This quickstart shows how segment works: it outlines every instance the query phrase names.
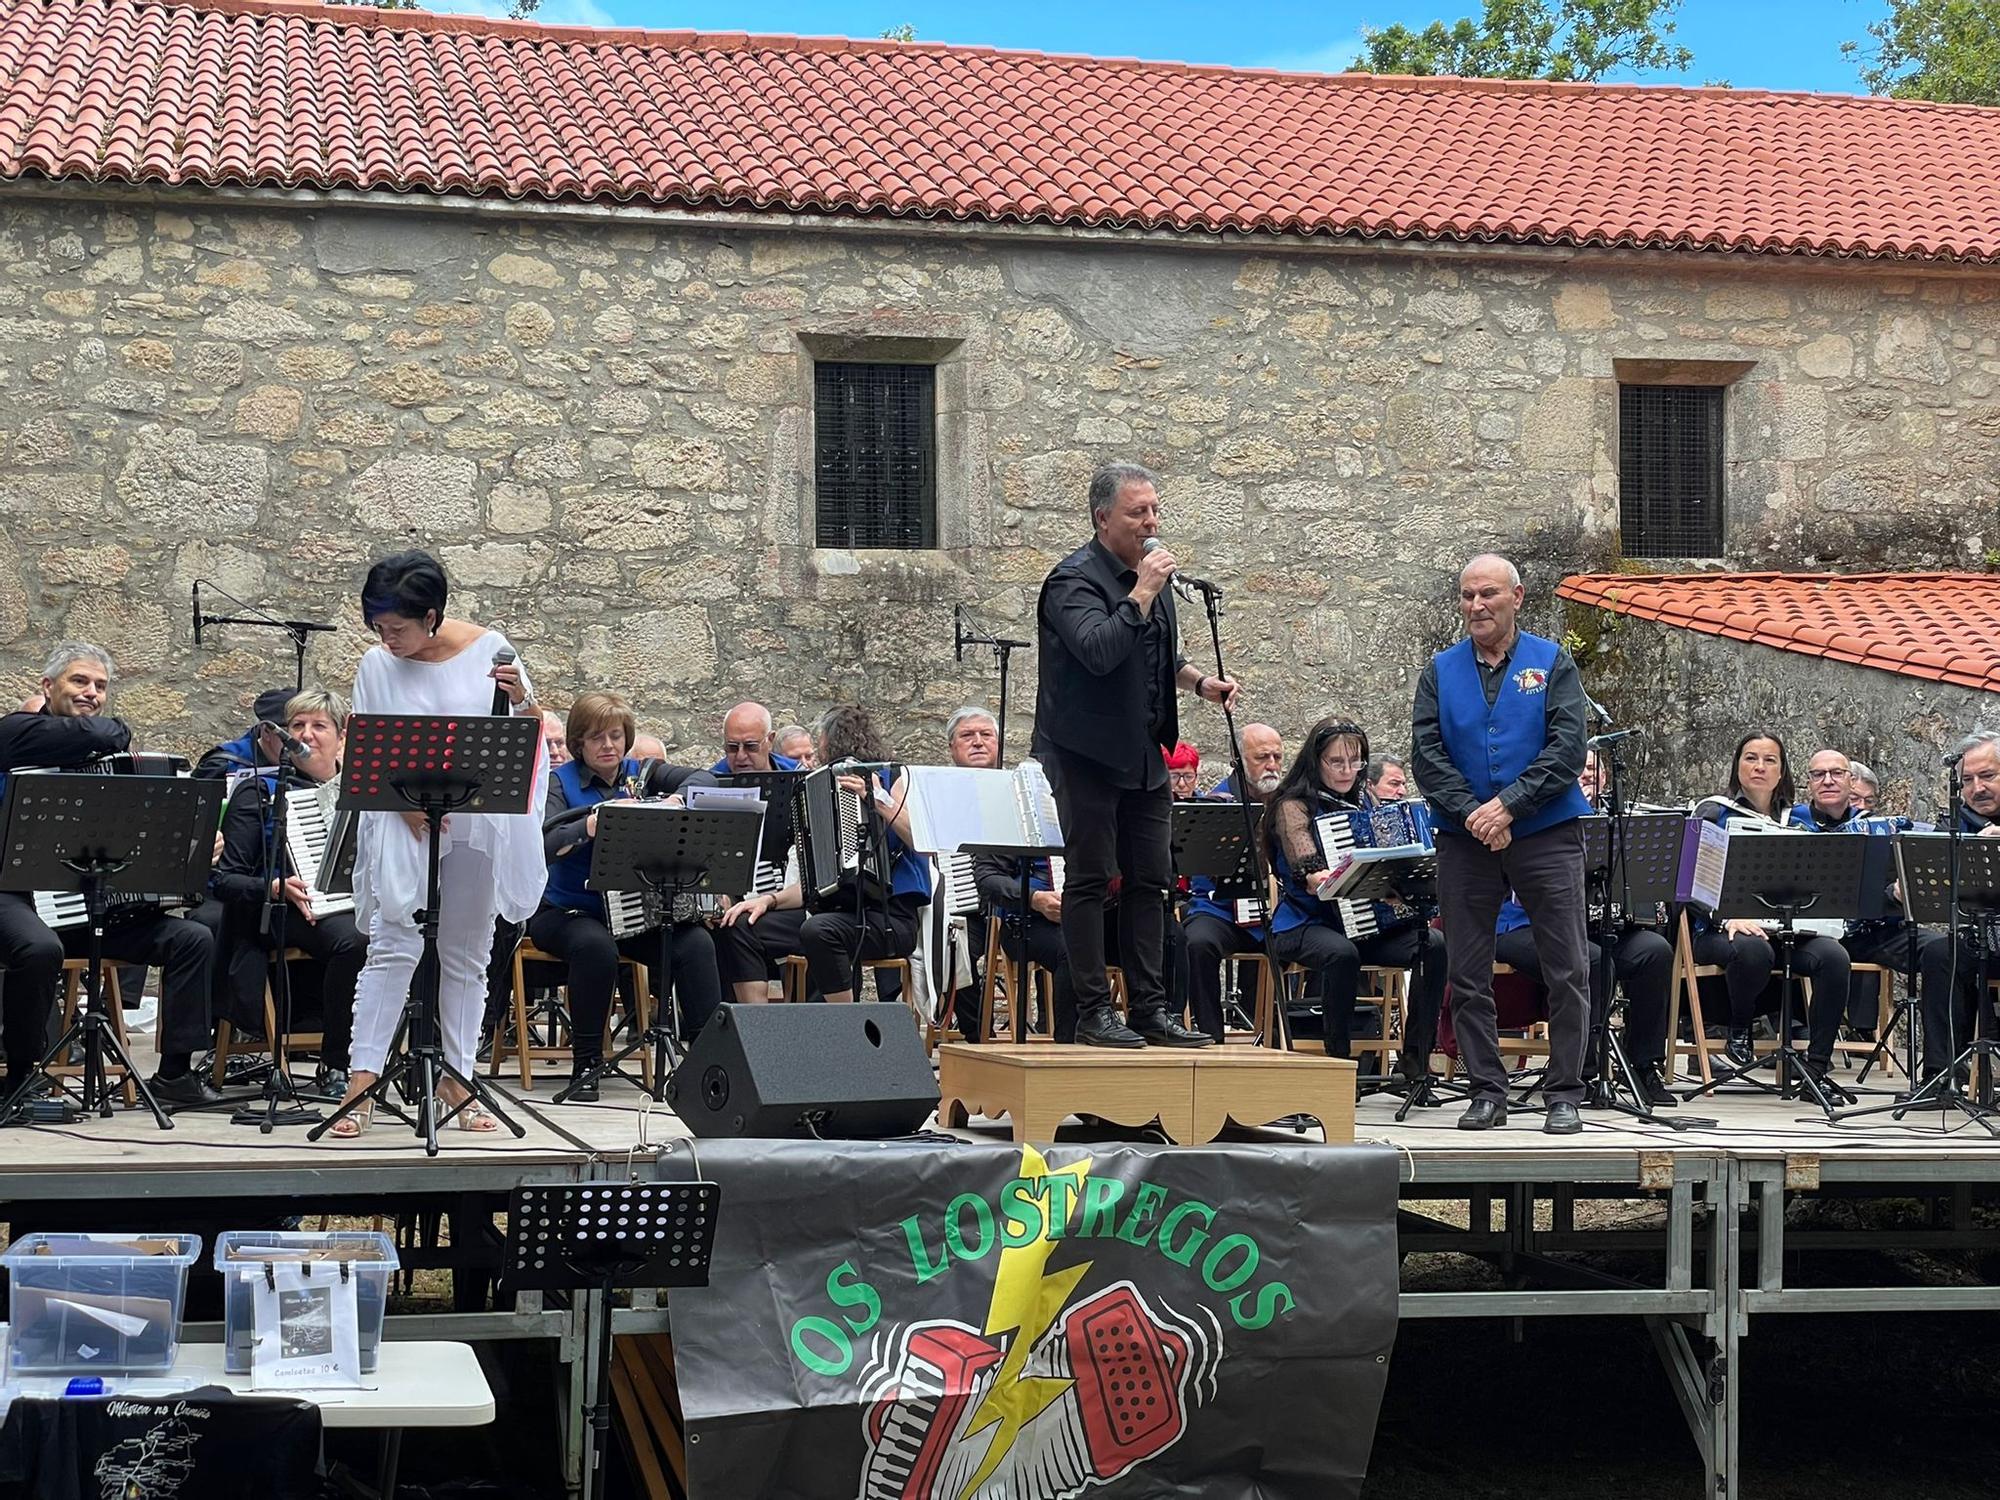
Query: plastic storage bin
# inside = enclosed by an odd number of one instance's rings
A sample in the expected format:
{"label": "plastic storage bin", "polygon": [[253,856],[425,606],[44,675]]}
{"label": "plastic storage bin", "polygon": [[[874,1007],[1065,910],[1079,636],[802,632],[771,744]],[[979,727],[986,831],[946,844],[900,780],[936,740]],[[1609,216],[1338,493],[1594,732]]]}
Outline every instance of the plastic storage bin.
{"label": "plastic storage bin", "polygon": [[315,1275],[339,1276],[341,1264],[346,1263],[355,1277],[360,1366],[363,1374],[375,1372],[389,1287],[400,1263],[391,1237],[375,1231],[294,1232],[264,1231],[227,1231],[219,1236],[212,1263],[225,1280],[225,1373],[244,1374],[251,1370],[254,1333],[254,1293],[244,1271],[258,1272],[266,1260],[282,1264],[313,1263]]}
{"label": "plastic storage bin", "polygon": [[15,1241],[0,1258],[10,1277],[10,1326],[6,1355],[9,1375],[162,1372],[170,1369],[178,1353],[188,1267],[199,1257],[200,1236],[179,1234],[31,1234]]}

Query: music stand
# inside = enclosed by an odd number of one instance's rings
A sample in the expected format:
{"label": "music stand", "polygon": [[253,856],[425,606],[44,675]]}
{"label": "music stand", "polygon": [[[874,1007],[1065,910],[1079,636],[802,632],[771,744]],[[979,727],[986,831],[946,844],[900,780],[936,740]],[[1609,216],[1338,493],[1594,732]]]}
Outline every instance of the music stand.
{"label": "music stand", "polygon": [[597,1324],[595,1401],[590,1412],[591,1454],[580,1489],[584,1500],[602,1500],[611,1414],[612,1296],[620,1288],[707,1286],[721,1189],[715,1182],[577,1183],[516,1187],[510,1198],[503,1278],[515,1290],[584,1291],[602,1300]]}
{"label": "music stand", "polygon": [[[541,729],[540,719],[509,715],[355,714],[348,720],[339,806],[358,812],[420,812],[426,820],[427,881],[424,906],[415,913],[423,945],[405,1004],[407,1050],[391,1058],[376,1081],[307,1132],[313,1142],[368,1101],[378,1105],[422,1136],[428,1156],[439,1152],[437,1131],[475,1100],[518,1138],[526,1134],[478,1078],[461,1073],[444,1057],[441,1038],[439,937],[441,830],[446,815],[522,815],[533,808]],[[466,1091],[464,1099],[440,1116],[437,1088],[448,1077]],[[391,1096],[396,1089],[414,1090],[414,1119]]]}
{"label": "music stand", "polygon": [[7,778],[4,808],[0,808],[0,891],[78,891],[86,902],[88,941],[83,1010],[0,1107],[0,1127],[26,1114],[42,1080],[62,1092],[50,1068],[76,1044],[82,1044],[81,1111],[109,1118],[113,1107],[106,1057],[122,1067],[162,1131],[173,1126],[116,1033],[102,995],[103,937],[111,893],[191,893],[205,885],[223,789],[221,782],[173,777],[17,773]]}
{"label": "music stand", "polygon": [[[628,1079],[659,1103],[664,1101],[669,1064],[679,1067],[679,991],[672,972],[673,898],[699,891],[735,898],[752,887],[764,814],[760,808],[710,808],[697,811],[634,803],[600,802],[588,886],[595,891],[639,891],[661,908],[653,1015],[645,1031],[621,1051],[586,1070],[554,1097],[564,1103],[572,1090],[612,1074]],[[643,1079],[633,1079],[621,1064],[644,1050]]]}
{"label": "music stand", "polygon": [[[758,855],[760,861],[782,867],[793,842],[797,798],[801,782],[807,773],[797,769],[721,773],[715,778],[721,787],[754,787],[767,807]],[[742,891],[752,889],[747,884]]]}
{"label": "music stand", "polygon": [[[1984,981],[1987,957],[1986,923],[2000,908],[2000,840],[1941,833],[1904,834],[1896,840],[1898,872],[1905,917],[1912,924],[1957,929],[1962,942],[1968,929],[1976,949],[1973,976],[1975,1034],[1942,1071],[1893,1104],[1842,1112],[1840,1120],[1887,1112],[1900,1122],[1908,1112],[1934,1103],[1943,1112],[1954,1108],[1994,1136],[2000,1137],[1992,1098],[1993,1070],[2000,1046],[1980,1020],[1991,1016],[1991,1002]],[[1967,1063],[1972,1066],[1975,1097],[1969,1100],[1956,1088],[1957,1069]],[[1909,1027],[1910,1079],[1919,1078],[1915,1027]],[[1956,995],[1951,996],[1946,1017],[1956,1013]],[[1958,982],[1955,961],[1950,983],[1955,988]]]}
{"label": "music stand", "polygon": [[[1268,884],[1261,856],[1262,805],[1247,819],[1241,807],[1229,802],[1175,802],[1172,809],[1170,842],[1175,871],[1181,878],[1209,880],[1213,888],[1212,899],[1223,904],[1243,899],[1254,900],[1263,915],[1260,924],[1268,928],[1269,916]],[[1234,1005],[1235,1020],[1247,1030],[1252,1026],[1238,1005]]]}
{"label": "music stand", "polygon": [[[277,1002],[272,1008],[274,1035],[268,1039],[272,1055],[258,1099],[233,1113],[232,1124],[258,1126],[261,1134],[271,1134],[278,1125],[308,1124],[320,1119],[320,1112],[306,1105],[290,1074],[286,1041],[292,1030],[294,1009],[290,967],[285,960],[292,910],[283,885],[293,872],[287,840],[290,793],[299,786],[313,784],[303,780],[292,752],[281,749],[271,796],[271,816],[265,820],[262,871],[267,897],[260,905],[259,937],[268,944],[267,976]],[[275,883],[279,893],[274,900],[267,894]],[[329,861],[337,853],[329,848]]]}
{"label": "music stand", "polygon": [[[1840,1087],[1800,1067],[1792,1036],[1795,945],[1804,937],[1792,924],[1808,912],[1815,919],[1854,919],[1864,908],[1862,888],[1869,834],[1742,834],[1730,835],[1722,883],[1712,913],[1718,920],[1741,919],[1765,921],[1776,915],[1780,927],[1769,935],[1782,958],[1778,1047],[1771,1056],[1719,1072],[1683,1097],[1692,1100],[1740,1077],[1786,1101],[1805,1094],[1833,1121],[1836,1097],[1853,1102]],[[1775,1067],[1774,1085],[1748,1076],[1767,1067]]]}

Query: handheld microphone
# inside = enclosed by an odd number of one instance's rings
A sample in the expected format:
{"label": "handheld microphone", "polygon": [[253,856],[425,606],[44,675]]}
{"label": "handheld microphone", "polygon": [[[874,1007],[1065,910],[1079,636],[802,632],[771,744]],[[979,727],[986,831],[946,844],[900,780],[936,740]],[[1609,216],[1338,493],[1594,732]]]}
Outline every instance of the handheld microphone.
{"label": "handheld microphone", "polygon": [[197,647],[202,643],[202,616],[199,595],[200,584],[198,579],[192,583],[192,608],[193,642]]}
{"label": "handheld microphone", "polygon": [[[1197,591],[1206,595],[1216,595],[1222,592],[1220,586],[1211,581],[1190,575],[1177,567],[1171,576],[1175,587],[1186,597],[1189,590]],[[1165,545],[1158,537],[1148,537],[1143,544],[1142,552],[1149,555],[1162,549]]]}
{"label": "handheld microphone", "polygon": [[262,720],[257,727],[259,733],[270,735],[279,741],[285,753],[295,760],[301,760],[310,755],[310,748],[277,723]]}
{"label": "handheld microphone", "polygon": [[[493,704],[491,711],[492,715],[510,715],[513,710],[513,704],[505,686],[496,682]],[[492,664],[495,669],[512,664],[516,661],[516,653],[510,649],[502,648],[494,653]]]}
{"label": "handheld microphone", "polygon": [[1632,727],[1590,737],[1586,744],[1593,747],[1614,744],[1632,738],[1643,737],[1645,732],[1644,727]]}

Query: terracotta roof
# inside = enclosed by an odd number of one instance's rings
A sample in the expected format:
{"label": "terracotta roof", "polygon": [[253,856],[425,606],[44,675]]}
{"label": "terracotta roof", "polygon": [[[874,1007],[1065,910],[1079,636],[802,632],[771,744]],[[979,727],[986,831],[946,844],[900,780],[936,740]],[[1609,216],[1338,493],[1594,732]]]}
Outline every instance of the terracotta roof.
{"label": "terracotta roof", "polygon": [[1764,573],[1645,576],[1610,574],[1569,576],[1557,589],[1562,598],[1683,628],[1964,687],[2000,692],[2000,577],[1978,574],[1904,574],[1830,575]]}
{"label": "terracotta roof", "polygon": [[2000,110],[1773,92],[1286,74],[917,44],[556,27],[402,11],[233,0],[0,0],[0,180],[39,177],[109,183],[389,190],[684,207],[1244,232],[1877,256],[1978,263],[2000,258]]}

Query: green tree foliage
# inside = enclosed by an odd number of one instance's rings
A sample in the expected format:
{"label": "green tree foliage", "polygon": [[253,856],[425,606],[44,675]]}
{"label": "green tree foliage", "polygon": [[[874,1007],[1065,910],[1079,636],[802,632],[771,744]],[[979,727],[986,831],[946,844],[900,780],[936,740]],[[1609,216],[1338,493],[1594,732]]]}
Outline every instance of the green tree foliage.
{"label": "green tree foliage", "polygon": [[1869,92],[1901,98],[1981,105],[2000,105],[2000,0],[1889,0],[1889,15],[1867,27],[1874,44],[1872,50],[1856,42],[1843,43],[1843,52],[1857,62],[1861,79]]}
{"label": "green tree foliage", "polygon": [[904,43],[916,41],[917,33],[913,24],[904,23],[889,28],[881,33],[881,39]]}
{"label": "green tree foliage", "polygon": [[1646,71],[1686,70],[1693,59],[1688,49],[1673,43],[1674,15],[1682,0],[1484,0],[1480,19],[1461,18],[1449,26],[1437,21],[1418,32],[1399,24],[1380,29],[1363,27],[1365,51],[1349,65],[1355,69],[1388,74],[1441,75],[1584,82],[1598,80],[1615,70]]}
{"label": "green tree foliage", "polygon": [[[414,10],[428,7],[420,0],[326,0],[331,4],[337,5],[356,4],[367,4],[379,9],[392,10]],[[517,20],[530,18],[538,12],[542,0],[511,0],[509,18]]]}

